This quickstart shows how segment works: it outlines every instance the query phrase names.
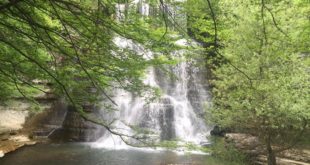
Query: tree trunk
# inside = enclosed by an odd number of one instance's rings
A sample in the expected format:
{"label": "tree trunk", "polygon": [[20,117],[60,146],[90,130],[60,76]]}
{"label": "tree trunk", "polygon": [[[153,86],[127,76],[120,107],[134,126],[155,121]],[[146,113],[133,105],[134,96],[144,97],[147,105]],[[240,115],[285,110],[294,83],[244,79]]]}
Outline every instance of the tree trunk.
{"label": "tree trunk", "polygon": [[276,165],[276,157],[271,145],[270,138],[267,140],[267,153],[268,151],[267,159],[268,165]]}

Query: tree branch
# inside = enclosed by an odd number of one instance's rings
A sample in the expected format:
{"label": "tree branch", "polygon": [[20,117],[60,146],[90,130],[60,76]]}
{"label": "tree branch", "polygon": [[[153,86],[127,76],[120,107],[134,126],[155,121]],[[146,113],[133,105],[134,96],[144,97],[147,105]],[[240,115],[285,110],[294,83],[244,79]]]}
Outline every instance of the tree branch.
{"label": "tree branch", "polygon": [[[225,59],[227,58],[218,51],[218,47],[216,46],[218,46],[217,41],[218,43],[217,28],[217,24],[214,11],[213,10],[210,0],[207,0],[213,22],[214,28],[214,48],[215,52],[223,58]],[[243,71],[237,67],[228,60],[227,59],[227,63],[230,65],[243,75],[247,78],[249,82],[251,87],[253,87],[252,79]]]}
{"label": "tree branch", "polygon": [[216,17],[211,4],[210,0],[207,0],[209,9],[210,9],[211,15],[213,21],[214,29],[214,47],[217,47],[218,38],[217,33],[217,26]]}
{"label": "tree branch", "polygon": [[263,25],[263,31],[265,42],[266,45],[268,41],[267,40],[267,35],[266,28],[265,17],[264,19],[265,15],[264,17],[265,13],[264,11],[265,7],[265,1],[263,0],[261,0],[261,17]]}
{"label": "tree branch", "polygon": [[18,3],[24,1],[22,0],[9,0],[9,3],[7,3],[3,5],[0,6],[0,11],[7,9],[18,4]]}
{"label": "tree branch", "polygon": [[285,36],[289,38],[289,37],[278,25],[278,24],[275,19],[274,15],[271,10],[271,9],[264,5],[265,9],[267,9],[267,10],[270,14],[272,18],[273,22],[273,23],[277,29],[279,31]]}

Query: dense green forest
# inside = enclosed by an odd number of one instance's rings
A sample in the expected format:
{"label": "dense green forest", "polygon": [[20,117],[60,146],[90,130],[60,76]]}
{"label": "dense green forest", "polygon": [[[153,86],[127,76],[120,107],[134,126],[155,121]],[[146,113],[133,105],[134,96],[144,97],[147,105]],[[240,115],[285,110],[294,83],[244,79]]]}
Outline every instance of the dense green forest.
{"label": "dense green forest", "polygon": [[[114,135],[126,136],[109,128],[109,123],[84,113],[83,106],[105,101],[104,108],[113,110],[113,106],[118,104],[113,98],[117,89],[124,89],[151,102],[161,97],[162,92],[158,88],[147,85],[143,81],[147,74],[146,70],[151,67],[161,68],[163,73],[174,75],[164,68],[179,64],[183,59],[174,56],[173,52],[182,49],[187,49],[186,60],[201,59],[198,65],[203,66],[208,72],[207,81],[212,97],[212,105],[204,108],[206,122],[221,128],[254,135],[265,145],[268,165],[276,165],[276,154],[293,147],[309,137],[310,107],[309,59],[310,47],[310,2],[306,0],[226,0],[148,1],[150,13],[146,15],[131,5],[132,1],[95,0],[0,0],[0,101],[4,103],[18,96],[37,104],[32,95],[38,92],[48,93],[46,86],[37,82],[45,82],[57,97],[65,98],[83,118],[104,127]],[[114,41],[114,37],[123,37],[153,52],[153,57],[147,57],[132,50],[117,46]],[[192,46],[188,47],[176,46],[174,42],[183,38],[197,42],[199,47]],[[117,4],[126,4],[124,10],[118,12]]]}

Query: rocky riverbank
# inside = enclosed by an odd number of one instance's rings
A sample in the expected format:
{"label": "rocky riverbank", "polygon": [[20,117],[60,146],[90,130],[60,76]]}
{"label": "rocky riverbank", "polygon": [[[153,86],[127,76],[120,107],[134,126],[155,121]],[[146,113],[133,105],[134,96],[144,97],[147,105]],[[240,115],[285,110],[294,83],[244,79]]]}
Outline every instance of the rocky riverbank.
{"label": "rocky riverbank", "polygon": [[36,121],[40,115],[44,114],[45,110],[51,108],[51,104],[50,99],[47,95],[40,94],[33,98],[39,102],[36,104],[24,98],[20,97],[16,97],[8,100],[4,103],[0,103],[0,157],[2,157],[7,153],[14,151],[17,149],[26,145],[31,145],[36,144],[37,140],[30,138],[33,130],[35,130],[38,125]]}
{"label": "rocky riverbank", "polygon": [[[261,142],[259,141],[257,137],[246,134],[236,133],[229,133],[225,135],[225,139],[226,143],[231,144],[237,148],[237,149],[253,158],[255,164],[264,165],[266,164],[267,158],[265,154],[266,153],[265,148]],[[292,148],[293,149],[286,150],[282,152],[277,154],[277,161],[278,165],[310,165],[310,150],[308,149]]]}
{"label": "rocky riverbank", "polygon": [[[6,153],[14,151],[17,149],[26,145],[32,145],[38,142],[45,142],[51,139],[55,141],[94,141],[103,134],[103,128],[81,118],[72,108],[68,108],[67,104],[62,100],[49,93],[45,94],[34,95],[32,98],[38,102],[36,104],[24,98],[20,97],[13,98],[8,100],[4,103],[0,104],[0,157],[3,157]],[[86,112],[90,113],[94,112],[91,106],[90,108],[83,108]]]}
{"label": "rocky riverbank", "polygon": [[0,157],[2,157],[7,153],[17,150],[17,149],[27,145],[32,145],[36,144],[36,141],[31,140],[27,135],[22,134],[18,134],[14,135],[9,133],[5,133],[0,135]]}
{"label": "rocky riverbank", "polygon": [[20,101],[16,101],[9,106],[0,106],[0,157],[2,157],[7,153],[13,151],[14,151],[22,146],[35,144],[35,141],[29,139],[28,135],[22,132],[21,130],[29,114],[28,111],[30,104]]}

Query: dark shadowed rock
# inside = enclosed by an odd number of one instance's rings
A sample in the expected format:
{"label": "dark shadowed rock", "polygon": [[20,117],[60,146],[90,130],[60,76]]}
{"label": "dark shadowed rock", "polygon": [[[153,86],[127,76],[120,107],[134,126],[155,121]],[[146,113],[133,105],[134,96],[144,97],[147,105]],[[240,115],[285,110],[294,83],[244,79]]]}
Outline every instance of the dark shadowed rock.
{"label": "dark shadowed rock", "polygon": [[[65,118],[63,124],[62,130],[57,131],[63,133],[63,137],[65,141],[79,141],[86,142],[95,141],[100,138],[103,134],[104,132],[104,128],[98,125],[84,119],[81,116],[75,109],[74,107],[70,106],[68,106],[68,110]],[[93,110],[88,109],[86,112],[89,113],[99,113],[98,110],[93,109]],[[91,106],[86,106],[89,107]]]}
{"label": "dark shadowed rock", "polygon": [[160,125],[161,129],[161,135],[160,133],[161,140],[170,140],[175,138],[176,137],[174,125],[174,108],[169,99],[163,99],[162,102],[162,108],[160,109],[159,120]]}
{"label": "dark shadowed rock", "polygon": [[217,126],[213,126],[215,127],[210,131],[210,135],[215,136],[217,136],[224,137],[226,132],[225,130],[220,128],[220,127],[216,125]]}

